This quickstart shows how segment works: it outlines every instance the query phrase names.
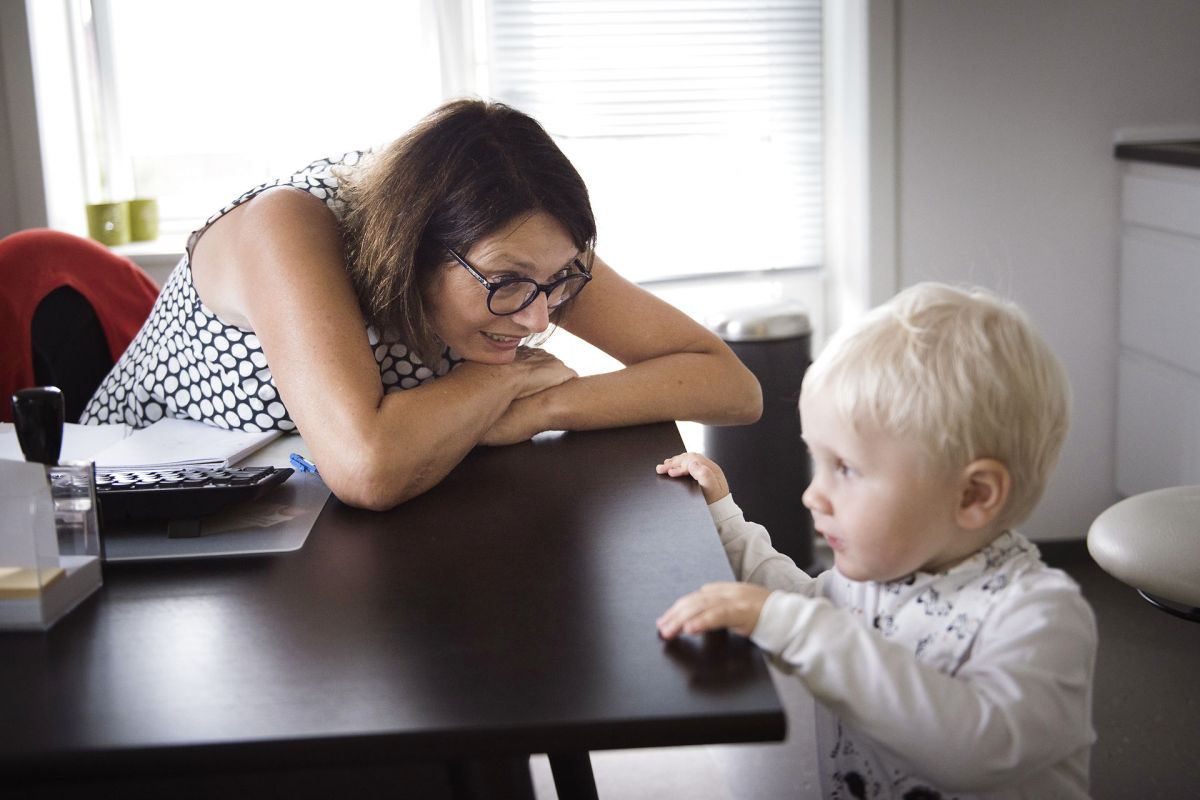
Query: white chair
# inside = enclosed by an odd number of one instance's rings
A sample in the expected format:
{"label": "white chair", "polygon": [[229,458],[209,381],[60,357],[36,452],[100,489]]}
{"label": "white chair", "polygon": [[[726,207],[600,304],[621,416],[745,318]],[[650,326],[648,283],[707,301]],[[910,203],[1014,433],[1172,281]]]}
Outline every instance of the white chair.
{"label": "white chair", "polygon": [[1134,588],[1148,601],[1168,613],[1195,622],[1200,622],[1200,486],[1181,486],[1145,492],[1120,501],[1100,514],[1090,527],[1087,538],[1088,549],[1095,561],[1109,574]]}

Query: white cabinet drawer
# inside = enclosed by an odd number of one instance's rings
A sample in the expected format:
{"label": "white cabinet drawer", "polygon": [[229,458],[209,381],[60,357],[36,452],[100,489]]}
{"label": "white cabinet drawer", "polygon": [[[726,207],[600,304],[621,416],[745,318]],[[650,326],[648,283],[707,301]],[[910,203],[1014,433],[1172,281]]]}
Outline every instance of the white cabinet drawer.
{"label": "white cabinet drawer", "polygon": [[1179,485],[1200,484],[1200,379],[1134,353],[1122,352],[1119,362],[1118,379],[1116,489],[1126,496],[1154,489]]}
{"label": "white cabinet drawer", "polygon": [[1122,177],[1122,219],[1127,223],[1200,237],[1200,169],[1139,164],[1130,166]]}
{"label": "white cabinet drawer", "polygon": [[1119,335],[1122,345],[1135,348],[1200,376],[1200,240],[1139,228],[1126,228],[1122,236]]}

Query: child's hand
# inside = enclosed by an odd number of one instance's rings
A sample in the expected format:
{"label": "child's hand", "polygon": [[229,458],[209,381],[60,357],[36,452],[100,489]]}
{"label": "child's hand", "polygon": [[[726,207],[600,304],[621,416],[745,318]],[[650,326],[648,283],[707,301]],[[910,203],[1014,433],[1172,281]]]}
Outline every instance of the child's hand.
{"label": "child's hand", "polygon": [[743,636],[749,636],[756,626],[764,604],[772,590],[756,585],[745,583],[724,582],[706,584],[699,590],[677,600],[656,622],[660,636],[668,640],[673,639],[681,633],[694,634],[717,629],[728,628]]}
{"label": "child's hand", "polygon": [[730,490],[724,474],[717,464],[699,453],[687,452],[667,459],[656,467],[656,473],[677,477],[688,473],[698,482],[702,489],[707,503],[713,503],[729,494]]}

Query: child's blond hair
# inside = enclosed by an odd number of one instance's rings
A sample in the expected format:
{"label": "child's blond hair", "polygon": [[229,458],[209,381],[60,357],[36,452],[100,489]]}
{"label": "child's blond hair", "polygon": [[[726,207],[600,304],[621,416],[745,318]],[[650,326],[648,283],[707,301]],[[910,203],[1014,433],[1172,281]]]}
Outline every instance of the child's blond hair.
{"label": "child's blond hair", "polygon": [[1008,466],[1012,483],[1008,502],[996,521],[1000,527],[1011,527],[1025,520],[1039,501],[1068,429],[1070,388],[1063,366],[1018,307],[983,290],[966,291],[935,283],[921,283],[909,288],[834,335],[806,373],[801,396],[819,392],[832,399],[836,409],[857,428],[866,427],[919,444],[933,469],[959,469],[979,458],[994,458]]}

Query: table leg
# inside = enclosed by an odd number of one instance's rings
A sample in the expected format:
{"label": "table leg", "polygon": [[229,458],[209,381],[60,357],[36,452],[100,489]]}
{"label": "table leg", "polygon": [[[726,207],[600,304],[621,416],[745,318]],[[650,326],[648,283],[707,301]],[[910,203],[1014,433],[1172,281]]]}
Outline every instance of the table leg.
{"label": "table leg", "polygon": [[588,751],[547,754],[559,800],[599,800]]}
{"label": "table leg", "polygon": [[527,756],[465,759],[448,762],[447,768],[454,800],[525,800],[536,800]]}

